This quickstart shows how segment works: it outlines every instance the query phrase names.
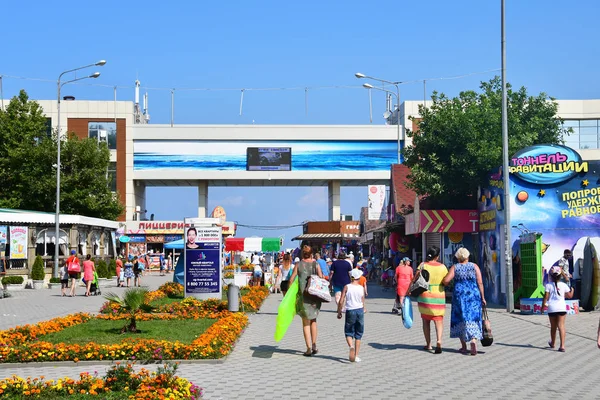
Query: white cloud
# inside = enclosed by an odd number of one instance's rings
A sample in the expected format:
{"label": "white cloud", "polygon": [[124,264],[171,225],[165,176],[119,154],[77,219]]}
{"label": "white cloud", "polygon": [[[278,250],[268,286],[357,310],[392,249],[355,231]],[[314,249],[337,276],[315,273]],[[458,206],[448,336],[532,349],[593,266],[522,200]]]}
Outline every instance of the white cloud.
{"label": "white cloud", "polygon": [[297,201],[297,205],[303,207],[321,206],[328,204],[328,197],[327,188],[321,187],[317,187],[313,188],[310,188],[306,194],[300,197]]}

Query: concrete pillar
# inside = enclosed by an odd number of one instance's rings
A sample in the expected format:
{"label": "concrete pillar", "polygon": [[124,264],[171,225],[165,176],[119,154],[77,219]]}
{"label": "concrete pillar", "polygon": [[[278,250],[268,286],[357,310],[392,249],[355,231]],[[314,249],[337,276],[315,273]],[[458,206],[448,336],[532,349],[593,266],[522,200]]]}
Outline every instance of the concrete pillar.
{"label": "concrete pillar", "polygon": [[340,181],[328,181],[328,194],[329,216],[329,220],[334,221],[340,221],[341,217],[340,206]]}
{"label": "concrete pillar", "polygon": [[198,181],[198,218],[207,218],[208,196],[208,181]]}
{"label": "concrete pillar", "polygon": [[[145,209],[146,211],[146,186],[145,181],[137,180],[134,183],[134,210],[133,208],[134,213],[137,213],[137,220],[147,219],[150,216],[146,216]],[[137,211],[139,206],[139,212]]]}

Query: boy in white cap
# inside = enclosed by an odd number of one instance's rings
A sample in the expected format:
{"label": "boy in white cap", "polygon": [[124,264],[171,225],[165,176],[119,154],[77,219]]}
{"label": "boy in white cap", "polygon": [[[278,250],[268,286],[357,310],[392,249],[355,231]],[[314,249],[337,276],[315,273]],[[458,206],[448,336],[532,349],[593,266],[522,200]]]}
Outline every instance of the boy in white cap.
{"label": "boy in white cap", "polygon": [[347,343],[349,347],[349,360],[352,362],[360,362],[361,360],[358,356],[362,337],[364,332],[365,293],[364,287],[360,285],[359,280],[363,272],[359,269],[353,269],[351,272],[351,283],[346,285],[343,290],[338,306],[338,319],[342,319],[342,308],[346,309],[345,325],[344,330]]}

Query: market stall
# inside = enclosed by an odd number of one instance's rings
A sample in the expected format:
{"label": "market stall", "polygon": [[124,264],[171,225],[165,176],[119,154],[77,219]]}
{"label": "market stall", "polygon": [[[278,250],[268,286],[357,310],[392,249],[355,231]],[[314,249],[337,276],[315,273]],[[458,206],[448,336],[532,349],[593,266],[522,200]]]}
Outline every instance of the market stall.
{"label": "market stall", "polygon": [[[240,238],[229,237],[225,239],[225,252],[231,252],[230,259],[234,260],[234,252],[242,253],[243,252],[249,253],[258,252],[264,253],[279,252],[283,243],[282,238],[262,238],[258,237]],[[234,275],[234,283],[239,286],[246,286],[252,280],[252,271],[243,271],[239,268],[236,268]],[[272,271],[264,271],[263,275],[265,284],[269,286],[272,282]]]}

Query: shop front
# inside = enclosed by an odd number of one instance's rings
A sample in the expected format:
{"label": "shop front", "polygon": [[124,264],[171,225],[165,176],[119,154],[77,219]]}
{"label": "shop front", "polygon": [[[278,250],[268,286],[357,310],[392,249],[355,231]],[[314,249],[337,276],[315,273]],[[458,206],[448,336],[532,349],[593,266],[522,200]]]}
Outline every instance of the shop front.
{"label": "shop front", "polygon": [[295,237],[291,240],[301,241],[300,247],[306,244],[312,247],[314,252],[319,252],[324,258],[328,257],[332,257],[340,252],[358,254],[360,250],[360,221],[314,221],[303,224],[303,234]]}
{"label": "shop front", "polygon": [[81,256],[91,255],[95,259],[103,259],[107,260],[117,255],[116,234],[119,223],[112,221],[76,215],[60,214],[59,237],[56,241],[55,214],[11,209],[0,209],[0,273],[26,275],[37,255],[41,257],[44,263],[47,273],[52,273],[51,269],[54,264],[56,245],[59,251],[59,262],[63,263],[73,250]]}

